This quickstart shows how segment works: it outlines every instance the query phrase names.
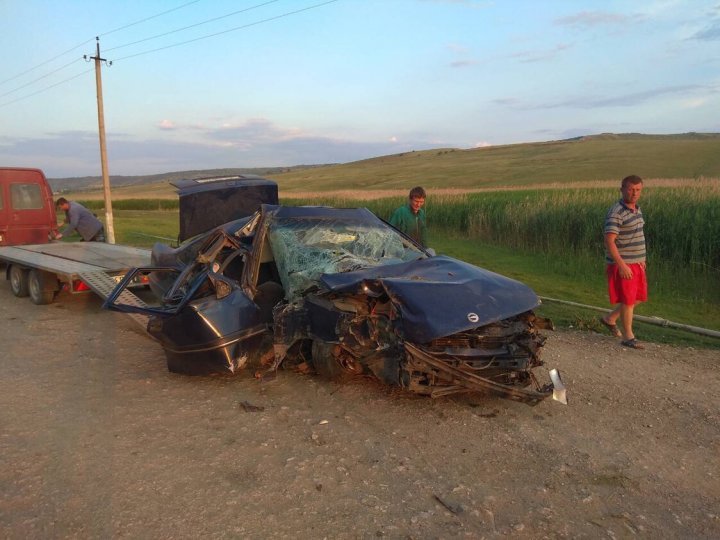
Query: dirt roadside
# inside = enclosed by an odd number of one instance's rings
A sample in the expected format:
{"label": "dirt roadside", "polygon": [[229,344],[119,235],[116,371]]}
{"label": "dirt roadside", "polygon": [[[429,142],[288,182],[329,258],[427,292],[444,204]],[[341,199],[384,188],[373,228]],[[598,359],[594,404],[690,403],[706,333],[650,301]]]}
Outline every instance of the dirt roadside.
{"label": "dirt roadside", "polygon": [[[281,372],[275,381],[260,384],[247,376],[192,378],[167,373],[161,349],[128,316],[102,311],[95,296],[62,296],[51,306],[37,306],[11,295],[7,281],[0,286],[0,538],[102,537],[155,538],[438,538],[507,536],[525,538],[720,537],[720,353],[650,344],[645,351],[623,350],[613,338],[587,333],[551,332],[545,352],[547,365],[561,369],[571,397],[568,407],[548,400],[534,408],[494,398],[470,397],[432,400],[410,396],[366,381],[344,386],[290,372]],[[243,401],[265,409],[249,413]]]}

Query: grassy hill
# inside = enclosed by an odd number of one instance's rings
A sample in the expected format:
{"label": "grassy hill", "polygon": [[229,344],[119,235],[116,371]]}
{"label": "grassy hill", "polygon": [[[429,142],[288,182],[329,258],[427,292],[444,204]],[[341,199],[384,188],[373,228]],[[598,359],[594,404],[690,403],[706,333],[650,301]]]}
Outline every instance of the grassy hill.
{"label": "grassy hill", "polygon": [[[127,176],[117,175],[110,175],[111,187],[116,188],[121,188],[125,191],[134,190],[139,187],[145,196],[145,190],[149,191],[148,198],[153,192],[164,193],[174,193],[168,184],[177,180],[219,176],[230,176],[248,174],[267,177],[289,171],[317,167],[312,165],[299,165],[291,167],[237,168],[180,171],[150,175]],[[85,177],[48,178],[54,193],[65,193],[98,190],[102,189],[102,176],[89,176]]]}
{"label": "grassy hill", "polygon": [[[513,186],[520,187],[554,184],[560,185],[604,181],[616,181],[629,174],[637,174],[645,178],[683,179],[720,178],[720,134],[689,133],[674,135],[604,134],[559,141],[507,145],[470,149],[439,149],[384,156],[345,164],[277,169],[252,169],[253,173],[265,176],[279,182],[281,194],[342,191],[404,191],[418,183],[431,190],[452,188],[464,190]],[[128,188],[118,187],[113,176],[113,197],[131,198],[174,196],[174,191],[167,181],[190,176],[185,172],[145,178],[151,181],[135,182]],[[195,177],[228,174],[241,169],[224,169],[219,171],[190,171]],[[83,193],[82,198],[89,198],[93,195]]]}
{"label": "grassy hill", "polygon": [[720,134],[697,134],[654,136],[634,134],[618,135],[607,134],[553,142],[508,145],[465,150],[445,149],[406,153],[310,170],[287,172],[274,177],[280,184],[283,192],[302,191],[322,191],[338,189],[375,190],[408,188],[416,184],[432,189],[453,187],[464,189],[561,183],[590,182],[601,180],[618,180],[629,174],[637,174],[646,178],[681,178],[720,177]]}

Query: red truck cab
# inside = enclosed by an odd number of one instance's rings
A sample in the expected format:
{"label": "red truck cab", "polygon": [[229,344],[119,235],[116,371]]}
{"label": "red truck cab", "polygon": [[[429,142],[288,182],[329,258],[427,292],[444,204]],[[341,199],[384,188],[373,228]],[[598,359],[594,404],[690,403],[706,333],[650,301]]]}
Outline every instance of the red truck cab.
{"label": "red truck cab", "polygon": [[57,221],[52,191],[42,171],[38,169],[24,168],[8,168],[0,167],[0,246],[5,246],[48,243],[51,237],[51,232],[57,230]]}

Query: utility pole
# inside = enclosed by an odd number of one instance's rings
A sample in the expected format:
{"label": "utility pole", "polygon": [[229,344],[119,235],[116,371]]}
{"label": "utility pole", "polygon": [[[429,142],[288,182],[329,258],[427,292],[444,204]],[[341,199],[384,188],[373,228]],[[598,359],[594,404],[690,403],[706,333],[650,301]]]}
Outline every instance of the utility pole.
{"label": "utility pole", "polygon": [[[107,163],[107,156],[105,134],[104,114],[102,90],[101,69],[101,63],[107,60],[100,57],[99,37],[96,37],[96,57],[90,57],[95,63],[96,84],[98,115],[99,136],[101,164],[104,194],[105,214],[106,225],[105,230],[107,243],[114,244],[115,240],[109,175]],[[87,55],[83,56],[87,61]],[[113,64],[110,61],[108,65]]]}

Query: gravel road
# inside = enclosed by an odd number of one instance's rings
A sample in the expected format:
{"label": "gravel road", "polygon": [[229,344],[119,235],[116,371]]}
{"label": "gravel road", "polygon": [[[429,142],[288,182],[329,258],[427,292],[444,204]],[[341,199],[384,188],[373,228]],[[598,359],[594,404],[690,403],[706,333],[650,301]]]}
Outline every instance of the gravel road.
{"label": "gravel road", "polygon": [[624,350],[612,337],[589,333],[551,332],[544,356],[549,367],[559,367],[571,394],[568,407],[549,400],[535,407],[493,398],[470,396],[433,400],[411,396],[364,380],[343,386],[285,370],[272,382],[260,383],[248,377],[188,377],[167,373],[161,349],[128,316],[101,310],[99,300],[92,295],[60,296],[52,306],[37,306],[11,295],[8,282],[0,282],[0,538],[18,538],[487,538],[507,536],[515,538],[720,538],[720,353],[650,344],[645,351]]}

